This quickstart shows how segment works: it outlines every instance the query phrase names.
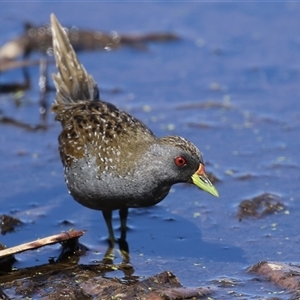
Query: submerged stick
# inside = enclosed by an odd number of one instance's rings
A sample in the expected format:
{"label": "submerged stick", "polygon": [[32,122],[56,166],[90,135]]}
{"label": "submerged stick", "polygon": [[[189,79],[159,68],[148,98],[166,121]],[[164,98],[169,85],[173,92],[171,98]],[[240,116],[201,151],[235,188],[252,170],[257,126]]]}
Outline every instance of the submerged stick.
{"label": "submerged stick", "polygon": [[3,250],[0,250],[0,258],[18,253],[33,249],[36,249],[44,246],[61,242],[80,237],[81,236],[85,233],[85,231],[81,231],[75,230],[73,231],[65,232],[59,233],[61,234],[54,235],[23,244],[13,247],[8,248]]}

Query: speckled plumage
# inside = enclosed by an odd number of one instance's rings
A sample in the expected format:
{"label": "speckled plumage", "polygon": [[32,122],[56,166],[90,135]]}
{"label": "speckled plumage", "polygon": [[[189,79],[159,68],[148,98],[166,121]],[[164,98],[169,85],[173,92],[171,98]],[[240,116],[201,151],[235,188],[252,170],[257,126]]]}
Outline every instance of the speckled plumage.
{"label": "speckled plumage", "polygon": [[[59,147],[61,159],[64,167],[65,178],[70,194],[80,203],[90,208],[103,211],[108,227],[111,239],[113,239],[111,223],[111,211],[117,209],[124,210],[126,220],[128,207],[142,207],[156,204],[167,195],[172,185],[179,182],[186,182],[193,183],[192,175],[198,174],[204,185],[211,185],[204,172],[203,161],[200,151],[190,142],[180,136],[170,136],[158,138],[140,121],[109,103],[100,100],[96,82],[80,63],[64,31],[53,14],[51,18],[53,39],[53,49],[59,74],[53,76],[57,92],[53,110],[56,115],[56,119],[62,123],[62,131],[59,137]],[[174,160],[179,157],[184,159],[184,165],[180,166]],[[213,194],[218,192],[208,191]]]}

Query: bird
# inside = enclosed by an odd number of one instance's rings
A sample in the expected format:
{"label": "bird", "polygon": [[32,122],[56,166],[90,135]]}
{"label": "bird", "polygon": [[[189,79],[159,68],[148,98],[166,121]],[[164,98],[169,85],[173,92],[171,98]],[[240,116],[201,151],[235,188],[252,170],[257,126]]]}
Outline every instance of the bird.
{"label": "bird", "polygon": [[52,108],[56,120],[62,124],[62,130],[58,138],[60,156],[64,170],[65,181],[70,195],[78,202],[88,208],[101,211],[105,220],[108,231],[108,239],[112,244],[116,241],[112,224],[112,214],[114,210],[119,210],[121,229],[121,239],[126,239],[126,228],[128,209],[152,206],[160,202],[167,196],[172,186],[177,183],[191,183],[214,196],[219,197],[218,192],[207,176],[202,154],[198,148],[191,142],[180,136],[171,136],[157,137],[143,122],[112,104],[101,100],[99,89],[92,75],[88,74],[84,66],[80,63],[64,29],[54,14],[51,14],[52,46],[58,73],[52,75],[56,90],[56,94]]}

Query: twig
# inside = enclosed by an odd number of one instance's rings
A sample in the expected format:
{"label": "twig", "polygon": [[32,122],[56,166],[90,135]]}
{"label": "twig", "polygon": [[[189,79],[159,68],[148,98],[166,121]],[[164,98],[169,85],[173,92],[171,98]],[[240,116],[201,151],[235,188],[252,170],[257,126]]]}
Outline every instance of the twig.
{"label": "twig", "polygon": [[9,60],[1,59],[0,62],[0,72],[8,71],[8,70],[17,68],[29,66],[38,65],[40,64],[40,61],[38,60],[24,60],[26,61]]}
{"label": "twig", "polygon": [[0,258],[22,252],[27,250],[39,248],[43,246],[57,243],[72,239],[77,238],[81,236],[85,233],[85,231],[81,231],[75,230],[73,231],[65,232],[55,235],[40,239],[27,243],[22,244],[17,246],[8,248],[0,251]]}

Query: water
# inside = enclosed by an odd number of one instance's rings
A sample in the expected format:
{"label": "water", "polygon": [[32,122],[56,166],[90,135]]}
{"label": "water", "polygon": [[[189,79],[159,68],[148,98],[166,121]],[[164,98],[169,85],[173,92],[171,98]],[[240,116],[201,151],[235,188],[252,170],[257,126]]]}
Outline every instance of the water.
{"label": "water", "polygon": [[[254,277],[244,272],[249,265],[266,260],[298,263],[299,234],[297,225],[300,206],[298,202],[299,170],[299,154],[300,41],[298,31],[300,15],[300,3],[156,3],[67,3],[40,2],[20,3],[6,2],[1,5],[0,18],[5,25],[0,27],[0,45],[22,32],[22,21],[28,20],[37,24],[48,22],[52,11],[64,25],[74,25],[81,28],[128,33],[143,33],[157,31],[169,31],[177,33],[182,37],[181,41],[162,44],[150,44],[146,51],[123,48],[117,51],[81,53],[79,57],[87,69],[94,77],[102,90],[102,98],[130,112],[143,121],[159,136],[171,134],[181,135],[194,142],[202,151],[209,171],[213,172],[221,181],[217,185],[221,198],[214,198],[192,186],[176,185],[166,199],[154,208],[130,210],[128,240],[132,263],[137,276],[149,276],[164,270],[172,270],[185,286],[197,286],[210,284],[212,280],[226,276],[244,283],[234,289],[248,297],[266,297],[279,289],[265,283],[250,281]],[[1,213],[11,214],[20,218],[25,223],[14,232],[1,237],[1,243],[12,246],[72,228],[88,230],[80,241],[91,249],[79,261],[85,264],[101,259],[106,249],[106,228],[100,213],[80,206],[68,194],[63,180],[62,169],[57,149],[57,138],[61,126],[49,115],[49,130],[33,132],[2,124],[0,137]],[[33,66],[30,70],[32,78],[32,89],[25,94],[19,107],[14,104],[14,95],[0,95],[0,108],[4,114],[31,124],[39,123],[38,68]],[[279,195],[286,208],[283,212],[256,219],[244,219],[240,223],[236,215],[240,201],[266,192]],[[35,254],[22,254],[18,256],[17,268],[45,263],[57,248],[46,248]],[[0,82],[22,81],[22,75],[18,70],[0,74]],[[121,92],[113,94],[107,91],[117,86]],[[64,220],[71,221],[72,225],[62,225]],[[54,96],[53,92],[48,98],[49,104]],[[203,103],[214,104],[202,108]],[[118,228],[118,217],[114,224]],[[50,72],[56,72],[53,65]],[[117,252],[117,263],[120,258]]]}

